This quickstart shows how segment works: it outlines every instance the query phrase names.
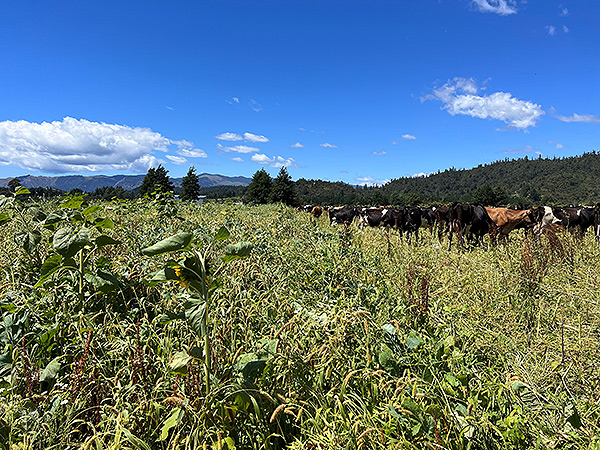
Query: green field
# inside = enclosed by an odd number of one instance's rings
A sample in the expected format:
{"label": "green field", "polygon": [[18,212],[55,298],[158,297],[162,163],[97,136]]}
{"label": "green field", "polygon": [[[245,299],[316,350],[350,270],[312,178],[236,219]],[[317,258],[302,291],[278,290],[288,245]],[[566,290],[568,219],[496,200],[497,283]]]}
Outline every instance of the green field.
{"label": "green field", "polygon": [[[87,204],[76,197],[63,202],[37,204],[1,202],[0,298],[0,449],[231,449],[550,448],[600,448],[600,247],[591,234],[580,240],[567,233],[532,238],[514,232],[508,245],[459,252],[425,231],[416,247],[400,240],[398,233],[331,227],[324,216],[315,224],[308,215],[283,206],[249,206],[213,203],[190,205],[165,200]],[[143,254],[141,250],[174,235],[171,239]]]}

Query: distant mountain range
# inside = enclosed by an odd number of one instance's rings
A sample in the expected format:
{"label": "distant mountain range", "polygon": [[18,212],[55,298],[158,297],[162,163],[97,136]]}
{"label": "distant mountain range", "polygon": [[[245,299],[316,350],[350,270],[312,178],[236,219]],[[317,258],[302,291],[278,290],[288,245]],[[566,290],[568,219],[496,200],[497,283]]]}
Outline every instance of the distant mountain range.
{"label": "distant mountain range", "polygon": [[[108,176],[104,175],[86,176],[79,175],[57,176],[41,176],[25,175],[16,177],[20,180],[22,186],[29,188],[42,187],[49,187],[58,189],[64,191],[70,191],[74,189],[80,189],[85,192],[93,192],[95,189],[107,186],[116,187],[120,187],[126,190],[133,190],[141,186],[143,180],[146,175],[120,175]],[[240,176],[236,177],[231,177],[215,174],[202,173],[198,175],[199,183],[200,187],[227,186],[248,186],[252,179]],[[8,183],[13,177],[8,178],[0,178],[0,187],[6,187]],[[179,187],[183,178],[170,178],[175,187]]]}

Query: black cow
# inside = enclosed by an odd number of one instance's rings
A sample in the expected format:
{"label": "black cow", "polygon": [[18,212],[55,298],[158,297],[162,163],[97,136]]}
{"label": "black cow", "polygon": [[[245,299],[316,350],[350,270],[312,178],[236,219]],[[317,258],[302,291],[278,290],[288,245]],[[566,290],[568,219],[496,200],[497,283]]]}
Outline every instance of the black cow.
{"label": "black cow", "polygon": [[383,225],[383,218],[388,209],[381,208],[359,208],[358,213],[360,218],[359,223],[359,228],[363,228],[366,226],[374,227],[378,227]]}
{"label": "black cow", "polygon": [[329,210],[329,216],[331,225],[337,224],[341,224],[350,225],[358,214],[358,209],[354,207],[334,207]]}
{"label": "black cow", "polygon": [[438,207],[433,207],[432,209],[435,216],[438,234],[438,240],[441,242],[444,233],[449,233],[450,229],[450,221],[449,217],[450,211],[450,207],[446,206],[440,206]]}
{"label": "black cow", "polygon": [[408,240],[411,240],[413,233],[415,234],[415,238],[418,239],[418,230],[421,224],[421,210],[417,207],[401,207],[397,208],[391,208],[386,210],[382,222],[383,226],[395,228],[399,231],[401,238],[405,232],[408,234]]}
{"label": "black cow", "polygon": [[595,225],[595,208],[587,207],[566,207],[562,209],[567,229],[575,230],[579,232],[579,236],[583,237],[587,229]]}
{"label": "black cow", "polygon": [[547,206],[543,206],[534,209],[532,213],[533,220],[535,223],[534,230],[538,235],[543,231],[541,229],[559,226],[566,226],[567,222],[564,213],[560,208]]}
{"label": "black cow", "polygon": [[450,228],[449,241],[449,250],[451,247],[453,233],[457,233],[457,239],[459,247],[463,249],[463,235],[467,235],[469,241],[477,244],[481,244],[481,238],[489,232],[491,241],[495,243],[495,238],[497,234],[497,228],[492,220],[483,206],[478,205],[454,203],[450,208],[449,213]]}
{"label": "black cow", "polygon": [[600,241],[600,203],[596,205],[594,209],[595,213],[594,215],[595,219],[594,218],[595,235],[597,240]]}

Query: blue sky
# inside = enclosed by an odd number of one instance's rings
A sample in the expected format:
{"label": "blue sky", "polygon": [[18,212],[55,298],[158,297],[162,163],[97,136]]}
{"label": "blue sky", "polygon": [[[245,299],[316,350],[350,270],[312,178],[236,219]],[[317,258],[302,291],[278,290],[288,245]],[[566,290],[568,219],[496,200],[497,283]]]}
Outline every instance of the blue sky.
{"label": "blue sky", "polygon": [[171,176],[183,176],[192,164],[200,172],[250,176],[263,166],[274,176],[284,164],[293,178],[315,178],[359,184],[381,183],[393,178],[431,173],[451,167],[468,168],[503,158],[569,156],[600,149],[600,3],[596,0],[362,0],[66,1],[3,0],[0,17],[0,177],[34,174],[87,174],[145,173],[150,165],[164,164]]}

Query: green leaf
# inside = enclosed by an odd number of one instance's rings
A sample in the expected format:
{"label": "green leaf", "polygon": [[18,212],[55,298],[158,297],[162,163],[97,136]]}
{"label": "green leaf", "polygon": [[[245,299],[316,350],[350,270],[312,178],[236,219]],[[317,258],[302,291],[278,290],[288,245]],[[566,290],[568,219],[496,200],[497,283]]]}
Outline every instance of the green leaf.
{"label": "green leaf", "polygon": [[192,307],[185,310],[185,314],[186,320],[191,327],[199,338],[203,338],[207,334],[206,323],[206,318],[207,312],[206,303],[192,303]]}
{"label": "green leaf", "polygon": [[109,293],[119,288],[120,286],[120,281],[112,274],[108,272],[100,270],[95,271],[97,272],[86,272],[84,276],[86,280],[102,293]]}
{"label": "green leaf", "polygon": [[98,229],[113,229],[114,227],[114,223],[111,219],[105,218],[98,218],[94,221],[93,225]]}
{"label": "green leaf", "polygon": [[18,232],[15,236],[15,242],[23,248],[28,254],[32,253],[40,242],[42,237],[40,232],[36,230],[32,231],[24,231]]}
{"label": "green leaf", "polygon": [[82,211],[83,215],[89,220],[90,216],[94,214],[97,211],[101,209],[101,206],[99,205],[94,205],[87,208]]}
{"label": "green leaf", "polygon": [[165,421],[161,429],[161,433],[159,441],[163,441],[167,439],[170,430],[175,427],[179,425],[183,417],[185,410],[179,407],[174,409],[169,416]]}
{"label": "green leaf", "polygon": [[15,192],[15,196],[22,195],[30,194],[31,193],[26,187],[22,186],[20,186],[18,190]]}
{"label": "green leaf", "polygon": [[102,247],[108,245],[117,245],[121,244],[121,241],[116,240],[106,235],[99,235],[95,240],[95,244],[97,248]]}
{"label": "green leaf", "polygon": [[65,227],[60,229],[54,234],[53,241],[54,250],[65,257],[70,257],[74,255],[88,244],[90,243],[90,231],[86,228],[81,228],[77,233],[73,234],[71,228]]}
{"label": "green leaf", "polygon": [[61,357],[57,357],[50,362],[46,367],[46,368],[41,371],[40,376],[40,382],[47,381],[55,379],[59,371],[60,371],[61,365],[59,361]]}
{"label": "green leaf", "polygon": [[226,227],[225,226],[221,226],[221,227],[216,234],[213,239],[213,242],[226,240],[230,237],[230,233]]}
{"label": "green leaf", "polygon": [[416,337],[407,337],[405,341],[406,344],[409,349],[413,350],[417,348],[421,343],[421,341]]}
{"label": "green leaf", "polygon": [[44,227],[48,228],[52,228],[54,224],[55,225],[67,219],[68,219],[68,214],[66,211],[62,210],[58,210],[49,214],[44,221]]}
{"label": "green leaf", "polygon": [[141,448],[145,450],[151,450],[151,447],[149,445],[139,438],[132,433],[126,428],[122,426],[119,426],[120,430],[122,430],[127,440],[137,448]]}
{"label": "green leaf", "polygon": [[39,287],[54,273],[63,266],[62,259],[61,255],[56,254],[47,258],[42,265],[40,271],[41,276],[39,280],[34,287]]}
{"label": "green leaf", "polygon": [[245,258],[249,256],[254,245],[250,242],[245,241],[235,244],[231,244],[227,246],[225,255],[222,258],[223,262],[227,263],[236,259]]}
{"label": "green leaf", "polygon": [[47,216],[46,215],[40,208],[36,206],[31,206],[28,211],[37,222],[44,222]]}
{"label": "green leaf", "polygon": [[72,197],[71,197],[61,203],[60,207],[66,209],[78,209],[83,205],[85,201],[81,195],[77,195]]}
{"label": "green leaf", "polygon": [[183,374],[187,374],[188,370],[187,365],[192,358],[188,354],[188,353],[184,351],[180,351],[175,354],[169,365],[170,370],[176,373]]}
{"label": "green leaf", "polygon": [[3,225],[11,221],[11,218],[9,214],[7,213],[0,213],[0,225]]}
{"label": "green leaf", "polygon": [[178,281],[179,279],[174,269],[170,267],[166,267],[166,268],[158,270],[159,271],[154,272],[148,282],[152,286],[153,286],[161,282],[170,281]]}
{"label": "green leaf", "polygon": [[574,405],[571,405],[571,408],[567,408],[567,411],[572,408],[572,413],[567,419],[567,421],[573,428],[578,429],[582,427],[581,417],[580,416],[577,410]]}
{"label": "green leaf", "polygon": [[10,374],[12,369],[12,353],[9,349],[6,353],[2,354],[0,354],[0,377],[2,377],[6,376]]}
{"label": "green leaf", "polygon": [[188,232],[180,232],[175,235],[160,241],[152,246],[142,249],[142,253],[147,256],[154,256],[173,251],[187,250],[190,248],[193,237],[193,234]]}

